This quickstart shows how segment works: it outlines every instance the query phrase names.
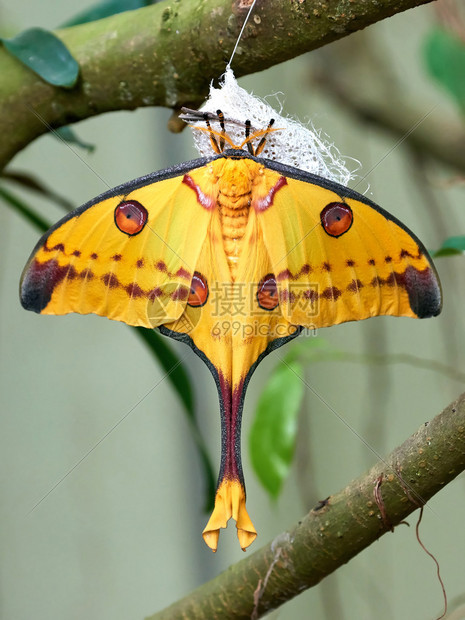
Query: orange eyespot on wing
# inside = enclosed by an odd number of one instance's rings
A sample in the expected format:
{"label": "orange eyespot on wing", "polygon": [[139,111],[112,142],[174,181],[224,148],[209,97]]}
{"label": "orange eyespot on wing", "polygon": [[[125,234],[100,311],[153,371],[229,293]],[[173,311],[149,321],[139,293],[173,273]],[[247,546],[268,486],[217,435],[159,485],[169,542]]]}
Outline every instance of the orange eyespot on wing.
{"label": "orange eyespot on wing", "polygon": [[334,237],[338,237],[348,231],[352,224],[353,220],[353,214],[351,208],[347,204],[339,202],[332,202],[325,207],[321,212],[320,216],[322,225],[326,233]]}
{"label": "orange eyespot on wing", "polygon": [[133,200],[131,201],[123,201],[116,207],[114,215],[116,225],[120,231],[130,236],[133,236],[141,232],[147,221],[148,217],[148,213],[145,207],[141,205],[138,201]]}
{"label": "orange eyespot on wing", "polygon": [[199,307],[203,306],[206,302],[208,298],[209,291],[207,281],[203,275],[196,271],[193,275],[190,288],[189,295],[188,294],[187,304],[192,307]]}
{"label": "orange eyespot on wing", "polygon": [[274,274],[269,273],[259,283],[257,291],[257,300],[259,305],[262,309],[270,311],[275,309],[278,305],[279,301],[278,296],[278,290],[276,280]]}

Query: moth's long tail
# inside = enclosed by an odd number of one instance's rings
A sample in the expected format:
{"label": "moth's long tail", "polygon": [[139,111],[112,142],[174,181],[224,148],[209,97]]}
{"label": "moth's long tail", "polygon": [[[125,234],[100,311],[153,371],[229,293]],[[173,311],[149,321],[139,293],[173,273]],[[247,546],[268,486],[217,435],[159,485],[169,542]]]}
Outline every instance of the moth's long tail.
{"label": "moth's long tail", "polygon": [[244,550],[253,542],[257,535],[246,509],[246,496],[241,461],[241,443],[240,438],[242,409],[244,387],[243,382],[233,388],[220,372],[219,377],[219,392],[220,400],[222,441],[221,442],[221,466],[215,498],[214,510],[203,532],[203,537],[206,543],[214,552],[217,550],[220,528],[225,528],[230,518],[236,520],[237,534],[241,548]]}

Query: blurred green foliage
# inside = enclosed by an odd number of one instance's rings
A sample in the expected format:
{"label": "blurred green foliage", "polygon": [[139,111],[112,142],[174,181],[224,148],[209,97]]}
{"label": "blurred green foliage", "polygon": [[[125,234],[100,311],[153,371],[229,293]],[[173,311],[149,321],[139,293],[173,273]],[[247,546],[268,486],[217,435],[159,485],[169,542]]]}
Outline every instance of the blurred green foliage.
{"label": "blurred green foliage", "polygon": [[462,112],[465,113],[465,44],[454,33],[438,27],[431,31],[425,42],[425,62],[430,75],[434,77],[449,94],[458,105]]}

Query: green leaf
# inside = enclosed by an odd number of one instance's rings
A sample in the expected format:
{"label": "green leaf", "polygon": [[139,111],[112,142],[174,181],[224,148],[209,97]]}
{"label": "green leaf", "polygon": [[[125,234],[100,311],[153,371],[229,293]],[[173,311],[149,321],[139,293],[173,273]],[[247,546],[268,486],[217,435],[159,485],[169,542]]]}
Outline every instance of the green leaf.
{"label": "green leaf", "polygon": [[272,373],[259,399],[249,439],[249,446],[252,464],[257,475],[263,485],[273,498],[278,497],[283,482],[287,477],[293,457],[297,430],[298,415],[304,391],[304,384],[301,379],[302,367],[299,362],[294,361],[287,364],[281,364]]}
{"label": "green leaf", "polygon": [[438,250],[433,253],[433,257],[441,257],[454,255],[461,254],[465,251],[465,236],[454,236],[446,239]]}
{"label": "green leaf", "polygon": [[461,251],[450,248],[440,248],[440,249],[435,252],[434,251],[433,258],[446,257],[463,254],[462,253]]}
{"label": "green leaf", "polygon": [[105,18],[123,12],[137,9],[152,4],[149,0],[105,0],[107,1],[100,2],[79,13],[75,16],[62,24],[61,27],[68,27],[90,22]]}
{"label": "green leaf", "polygon": [[14,56],[50,84],[67,88],[72,88],[77,82],[79,71],[79,66],[62,41],[51,32],[41,28],[32,28],[22,32],[12,39],[0,39],[10,54]]}
{"label": "green leaf", "polygon": [[431,31],[426,40],[424,51],[426,65],[429,72],[449,93],[456,101],[465,113],[465,45],[460,39],[450,32],[440,28],[436,28]]}
{"label": "green leaf", "polygon": [[88,151],[89,152],[93,152],[95,149],[95,145],[87,142],[82,141],[72,129],[69,125],[53,130],[52,134],[58,139],[60,139],[68,143],[73,144]]}
{"label": "green leaf", "polygon": [[42,232],[46,232],[50,228],[51,224],[43,218],[24,202],[13,194],[6,190],[0,186],[0,197],[11,207]]}

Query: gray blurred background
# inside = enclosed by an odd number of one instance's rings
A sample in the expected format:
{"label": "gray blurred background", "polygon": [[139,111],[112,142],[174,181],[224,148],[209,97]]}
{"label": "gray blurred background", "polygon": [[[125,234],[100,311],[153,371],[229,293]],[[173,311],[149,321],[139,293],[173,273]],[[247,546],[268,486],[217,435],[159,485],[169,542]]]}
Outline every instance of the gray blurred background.
{"label": "gray blurred background", "polygon": [[[0,362],[0,616],[6,620],[140,619],[170,604],[243,557],[232,523],[221,535],[218,553],[214,556],[200,537],[208,516],[202,512],[204,490],[199,461],[180,402],[166,380],[151,391],[164,375],[144,346],[125,325],[93,316],[42,317],[22,310],[18,298],[18,283],[23,266],[40,235],[25,221],[2,205],[0,212],[1,357]],[[261,97],[281,90],[285,113],[311,121],[329,135],[342,153],[360,160],[363,174],[375,166],[361,190],[413,229],[429,249],[438,248],[445,237],[465,232],[464,184],[456,182],[456,171],[428,163],[420,175],[411,152],[401,146],[393,149],[399,137],[359,121],[314,78],[337,66],[361,94],[379,96],[380,89],[426,113],[436,106],[423,125],[437,119],[458,117],[455,107],[426,74],[422,61],[422,44],[434,18],[432,6],[425,6],[385,21],[334,45],[242,80],[238,83]],[[12,161],[11,168],[31,171],[78,206],[107,188],[196,156],[189,131],[173,136],[166,128],[170,110],[144,109],[97,117],[74,126],[82,139],[97,144],[95,154],[68,148],[50,135],[39,138]],[[401,526],[314,588],[272,614],[273,619],[353,620],[362,618],[423,620],[440,616],[443,602],[433,563],[418,546],[413,527]],[[248,554],[293,525],[314,503],[341,488],[373,464],[377,457],[309,390],[305,396],[296,460],[278,503],[272,503],[252,472],[246,441],[257,397],[277,358],[272,354],[261,364],[250,385],[244,413],[243,452],[249,512],[260,535]],[[464,389],[462,383],[450,376],[413,365],[373,365],[327,362],[307,367],[307,381],[377,453],[385,455],[436,414]],[[383,318],[331,328],[319,334],[342,351],[392,355],[406,353],[461,369],[464,361],[464,260],[461,256],[436,260],[444,290],[444,311],[439,318],[423,321]],[[421,528],[423,540],[439,560],[452,611],[448,618],[464,618],[465,590],[465,479],[463,474],[429,502]],[[187,347],[173,343],[193,378],[201,428],[216,466],[219,460],[220,430],[216,388],[207,368]],[[1,34],[33,26],[52,28],[76,12],[75,1],[22,2],[0,4]],[[60,208],[34,197],[33,205],[53,222],[63,216]],[[130,409],[131,413],[84,459],[83,458]],[[390,78],[377,83],[371,62]],[[66,478],[28,515],[29,511],[69,472]],[[78,9],[93,3],[85,0]]]}

